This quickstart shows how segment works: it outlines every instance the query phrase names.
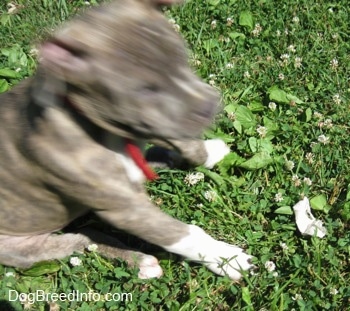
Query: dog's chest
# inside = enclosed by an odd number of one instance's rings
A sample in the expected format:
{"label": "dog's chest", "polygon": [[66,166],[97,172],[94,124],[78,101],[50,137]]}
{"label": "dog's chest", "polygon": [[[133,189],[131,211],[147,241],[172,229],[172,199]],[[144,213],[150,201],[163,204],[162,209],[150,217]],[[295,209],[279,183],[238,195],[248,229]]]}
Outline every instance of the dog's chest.
{"label": "dog's chest", "polygon": [[[129,180],[133,183],[142,184],[146,179],[144,174],[131,157],[125,150],[125,143],[124,139],[113,134],[107,133],[105,136],[104,141],[106,146],[115,153],[116,159],[117,161],[122,163],[125,169],[126,174]],[[140,141],[138,143],[140,150],[144,151],[144,142]]]}
{"label": "dog's chest", "polygon": [[116,156],[117,160],[122,162],[129,180],[134,183],[141,183],[145,181],[145,177],[143,173],[139,167],[135,164],[134,160],[130,158],[131,157],[125,154],[117,153],[116,152]]}

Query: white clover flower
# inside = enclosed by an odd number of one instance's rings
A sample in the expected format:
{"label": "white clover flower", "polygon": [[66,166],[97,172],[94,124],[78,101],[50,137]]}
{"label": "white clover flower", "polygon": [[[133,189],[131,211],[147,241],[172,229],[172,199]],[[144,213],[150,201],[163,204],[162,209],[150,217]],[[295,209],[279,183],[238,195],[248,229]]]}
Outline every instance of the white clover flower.
{"label": "white clover flower", "polygon": [[258,23],[256,24],[255,25],[255,26],[252,32],[253,36],[258,37],[262,31],[262,28],[260,24]]}
{"label": "white clover flower", "polygon": [[267,261],[265,264],[265,268],[266,268],[268,272],[272,272],[275,271],[276,267],[275,263],[271,261]]}
{"label": "white clover flower", "polygon": [[195,172],[197,173],[193,173],[187,174],[184,180],[186,184],[190,186],[194,185],[203,180],[204,180],[204,174],[201,172]]}
{"label": "white clover flower", "polygon": [[291,298],[295,301],[298,300],[303,300],[303,298],[301,294],[295,294],[295,296]]}
{"label": "white clover flower", "polygon": [[260,188],[257,187],[253,188],[253,193],[256,195],[260,194],[259,193],[259,189]]}
{"label": "white clover flower", "polygon": [[339,94],[335,94],[332,98],[334,103],[338,105],[341,103],[341,99]]}
{"label": "white clover flower", "polygon": [[200,66],[201,65],[201,61],[199,59],[198,55],[195,54],[191,54],[190,57],[190,62],[196,66]]}
{"label": "white clover flower", "polygon": [[302,65],[302,58],[300,57],[295,57],[294,63],[294,67],[296,68],[300,68]]}
{"label": "white clover flower", "polygon": [[329,129],[333,127],[333,124],[331,119],[329,118],[325,120],[323,124],[325,128]]}
{"label": "white clover flower", "polygon": [[294,53],[296,52],[296,49],[294,45],[289,45],[287,48],[288,51]]}
{"label": "white clover flower", "polygon": [[225,67],[226,69],[230,69],[234,68],[234,64],[230,63],[227,63]]}
{"label": "white clover flower", "polygon": [[281,245],[282,250],[286,251],[290,249],[289,248],[286,243],[282,242],[280,242],[280,247]]}
{"label": "white clover flower", "polygon": [[82,260],[80,258],[76,257],[71,257],[70,260],[70,264],[73,266],[80,266],[82,264]]}
{"label": "white clover flower", "polygon": [[281,36],[281,31],[279,30],[276,31],[276,36],[279,37]]}
{"label": "white clover flower", "polygon": [[209,191],[205,191],[204,196],[209,202],[211,202],[215,201],[217,197],[217,193],[216,192],[212,190],[207,190]]}
{"label": "white clover flower", "polygon": [[37,48],[33,47],[29,52],[30,57],[31,56],[35,56],[35,57],[39,55],[39,50]]}
{"label": "white clover flower", "polygon": [[274,102],[269,102],[268,106],[271,111],[275,111],[277,107],[276,103]]}
{"label": "white clover flower", "polygon": [[330,294],[333,295],[337,295],[339,293],[337,289],[335,288],[331,288],[330,290]]}
{"label": "white clover flower", "polygon": [[314,162],[314,155],[310,152],[306,154],[305,157],[308,163],[311,164]]}
{"label": "white clover flower", "polygon": [[7,13],[9,14],[13,14],[17,13],[18,9],[18,5],[17,5],[14,3],[11,2],[7,4],[8,8],[8,9]]}
{"label": "white clover flower", "polygon": [[20,301],[23,306],[23,310],[32,310],[32,306],[33,302],[27,298],[23,298],[21,299],[20,297]]}
{"label": "white clover flower", "polygon": [[283,53],[280,57],[281,60],[284,61],[289,61],[290,57],[290,55],[286,53],[284,55]]}
{"label": "white clover flower", "polygon": [[236,116],[234,112],[230,112],[226,115],[228,115],[228,117],[231,121],[235,121],[236,120]]}
{"label": "white clover flower", "polygon": [[310,178],[305,177],[303,180],[303,181],[306,185],[311,186],[312,184],[312,182]]}
{"label": "white clover flower", "polygon": [[289,31],[286,27],[284,31],[285,35],[288,35],[289,33]]}
{"label": "white clover flower", "polygon": [[292,181],[295,181],[299,179],[298,175],[294,174],[292,177]]}
{"label": "white clover flower", "polygon": [[297,175],[293,175],[292,178],[292,180],[295,186],[298,187],[301,185],[301,181],[299,177]]}
{"label": "white clover flower", "polygon": [[283,53],[280,57],[280,59],[283,61],[281,62],[280,63],[281,66],[285,66],[288,65],[290,59],[290,55],[286,53],[284,55]]}
{"label": "white clover flower", "polygon": [[214,19],[211,23],[211,28],[214,29],[217,27],[217,21],[215,20]]}
{"label": "white clover flower", "polygon": [[295,22],[296,24],[299,23],[300,20],[299,19],[297,16],[294,16],[292,20],[294,24]]}
{"label": "white clover flower", "polygon": [[319,136],[318,139],[319,142],[325,145],[326,144],[328,144],[330,139],[328,139],[330,138],[326,136],[322,134],[322,135]]}
{"label": "white clover flower", "polygon": [[180,26],[178,24],[174,24],[173,27],[173,28],[175,31],[175,32],[179,33],[180,31]]}
{"label": "white clover flower", "polygon": [[163,199],[159,197],[157,198],[155,198],[153,202],[158,206],[161,206],[163,203]]}
{"label": "white clover flower", "polygon": [[333,40],[337,40],[339,38],[339,34],[338,33],[334,33],[333,35],[332,33],[332,38]]}
{"label": "white clover flower", "polygon": [[258,130],[256,130],[260,137],[264,138],[266,136],[267,132],[267,128],[263,126],[261,126],[259,125],[257,129]]}
{"label": "white clover flower", "polygon": [[169,20],[168,18],[168,21],[172,26],[175,31],[178,32],[180,31],[180,26],[177,24],[175,19],[174,18],[170,18]]}
{"label": "white clover flower", "polygon": [[232,40],[228,37],[224,37],[223,41],[226,43],[230,43],[231,41]]}
{"label": "white clover flower", "polygon": [[285,78],[284,74],[282,73],[281,72],[278,76],[278,77],[280,80],[284,80]]}
{"label": "white clover flower", "polygon": [[249,72],[247,71],[245,71],[243,75],[244,77],[249,79],[251,76]]}
{"label": "white clover flower", "polygon": [[91,244],[89,245],[88,245],[87,249],[89,250],[87,251],[93,252],[97,251],[98,247],[98,245],[96,244]]}
{"label": "white clover flower", "polygon": [[285,165],[285,167],[286,169],[292,171],[295,166],[294,162],[290,160],[286,160]]}
{"label": "white clover flower", "polygon": [[279,202],[283,201],[283,197],[282,193],[279,192],[275,194],[274,200],[275,202]]}
{"label": "white clover flower", "polygon": [[215,85],[216,75],[214,74],[209,74],[209,82],[208,80],[209,85],[214,86]]}
{"label": "white clover flower", "polygon": [[314,117],[318,119],[322,119],[323,117],[324,116],[320,113],[315,111],[313,114]]}
{"label": "white clover flower", "polygon": [[233,23],[233,18],[229,17],[226,19],[226,24],[229,28]]}
{"label": "white clover flower", "polygon": [[336,70],[338,68],[339,64],[338,60],[335,58],[330,61],[330,66],[332,70]]}
{"label": "white clover flower", "polygon": [[15,277],[15,273],[13,272],[6,272],[5,275],[5,277]]}

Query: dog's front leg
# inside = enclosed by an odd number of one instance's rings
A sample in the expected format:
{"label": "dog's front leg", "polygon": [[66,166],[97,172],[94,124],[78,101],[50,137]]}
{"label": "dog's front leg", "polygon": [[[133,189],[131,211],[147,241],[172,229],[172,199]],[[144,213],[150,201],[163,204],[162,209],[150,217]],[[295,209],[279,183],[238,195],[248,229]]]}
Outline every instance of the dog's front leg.
{"label": "dog's front leg", "polygon": [[222,242],[216,240],[210,236],[197,226],[185,224],[169,216],[150,203],[147,196],[139,195],[136,199],[129,203],[129,208],[127,213],[119,215],[111,211],[98,211],[97,214],[104,219],[119,228],[123,229],[152,243],[160,246],[170,252],[176,253],[193,261],[201,262],[211,270],[220,275],[227,275],[234,280],[239,280],[242,276],[241,271],[250,269],[252,266],[250,262],[250,256],[243,252],[241,248]]}

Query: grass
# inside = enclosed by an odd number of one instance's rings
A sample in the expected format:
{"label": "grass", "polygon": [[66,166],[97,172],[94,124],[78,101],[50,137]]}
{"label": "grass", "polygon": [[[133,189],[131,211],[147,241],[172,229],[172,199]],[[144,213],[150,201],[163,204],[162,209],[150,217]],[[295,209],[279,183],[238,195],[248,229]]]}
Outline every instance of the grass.
{"label": "grass", "polygon": [[[349,130],[350,86],[349,82],[350,64],[350,15],[347,1],[316,1],[312,0],[270,1],[215,0],[193,1],[164,12],[188,42],[191,63],[200,76],[222,92],[224,110],[218,117],[214,128],[206,133],[207,137],[222,137],[231,147],[232,153],[211,172],[200,167],[190,173],[203,172],[204,179],[190,186],[185,181],[188,172],[176,171],[161,171],[159,181],[147,185],[154,202],[174,217],[201,226],[218,239],[239,245],[255,256],[256,273],[245,277],[241,284],[237,284],[224,277],[215,276],[202,266],[166,256],[158,251],[165,274],[161,279],[145,281],[137,280],[137,271],[127,268],[125,263],[107,261],[94,252],[75,256],[82,260],[81,266],[72,266],[69,259],[40,266],[26,273],[7,267],[0,267],[0,297],[7,297],[10,289],[29,294],[38,289],[51,293],[68,293],[74,291],[104,293],[132,293],[133,301],[58,301],[50,305],[46,302],[29,303],[30,297],[22,304],[16,300],[0,310],[21,310],[26,307],[32,310],[56,310],[58,304],[62,310],[330,310],[349,311],[350,299],[350,225],[350,160]],[[0,93],[34,72],[36,61],[30,52],[33,46],[61,21],[76,12],[76,8],[86,6],[83,1],[21,1],[16,2],[21,7],[12,15],[7,14],[8,8],[3,0],[0,5]],[[324,222],[328,232],[324,239],[302,236],[296,226],[292,207],[304,195],[312,199],[313,215]]]}

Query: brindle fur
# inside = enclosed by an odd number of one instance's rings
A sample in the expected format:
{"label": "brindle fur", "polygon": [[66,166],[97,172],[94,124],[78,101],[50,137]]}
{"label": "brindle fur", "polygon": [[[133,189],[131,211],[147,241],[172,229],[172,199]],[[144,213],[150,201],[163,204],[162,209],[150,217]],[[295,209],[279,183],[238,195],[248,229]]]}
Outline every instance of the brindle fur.
{"label": "brindle fur", "polygon": [[125,163],[128,156],[125,152],[124,138],[131,138],[141,145],[147,140],[153,139],[163,146],[172,146],[190,162],[203,165],[208,156],[203,142],[197,139],[205,127],[209,125],[217,109],[219,100],[216,92],[196,77],[188,66],[183,42],[150,0],[120,0],[93,10],[69,23],[41,48],[42,59],[36,74],[0,97],[0,263],[13,266],[28,267],[36,261],[64,257],[81,250],[93,242],[88,236],[99,240],[99,252],[108,257],[121,257],[130,263],[147,257],[150,261],[149,266],[157,266],[156,258],[118,248],[119,243],[98,233],[54,234],[76,218],[91,211],[110,224],[150,242],[164,247],[174,244],[189,234],[189,226],[171,217],[152,204],[143,188],[141,180],[131,178]]}

